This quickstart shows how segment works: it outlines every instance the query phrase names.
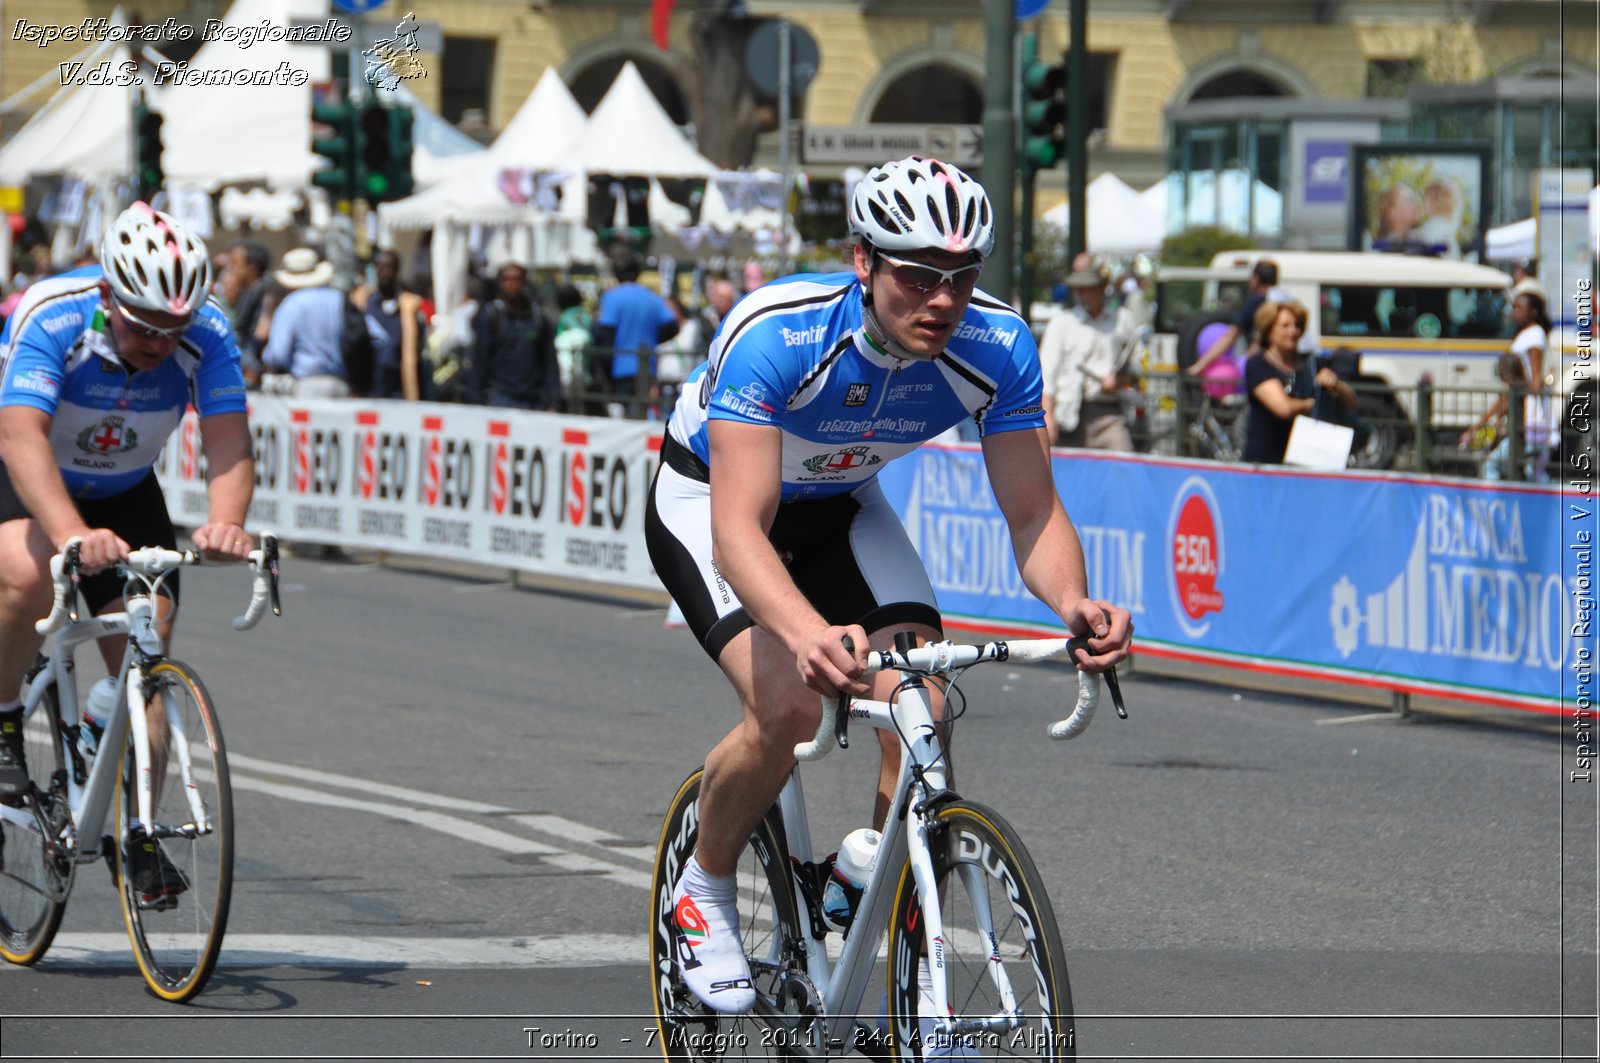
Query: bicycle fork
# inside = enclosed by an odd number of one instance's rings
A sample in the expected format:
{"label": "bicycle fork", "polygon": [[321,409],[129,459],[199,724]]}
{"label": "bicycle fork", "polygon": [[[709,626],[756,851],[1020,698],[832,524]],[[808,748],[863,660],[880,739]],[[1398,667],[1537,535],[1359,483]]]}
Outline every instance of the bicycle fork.
{"label": "bicycle fork", "polygon": [[147,835],[154,837],[176,835],[191,838],[210,833],[212,828],[193,775],[193,767],[187,739],[177,707],[172,698],[164,698],[162,704],[167,730],[167,755],[177,757],[181,782],[191,813],[191,822],[176,826],[156,825],[153,819],[154,794],[153,790],[154,766],[142,663],[136,663],[129,669],[127,692],[135,764],[136,804],[139,821]]}

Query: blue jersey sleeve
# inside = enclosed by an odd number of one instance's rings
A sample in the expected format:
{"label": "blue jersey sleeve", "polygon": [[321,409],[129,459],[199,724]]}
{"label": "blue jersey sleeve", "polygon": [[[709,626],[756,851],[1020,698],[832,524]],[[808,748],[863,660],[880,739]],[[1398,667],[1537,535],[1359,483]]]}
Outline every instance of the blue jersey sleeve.
{"label": "blue jersey sleeve", "polygon": [[221,310],[209,302],[203,309],[200,319],[186,333],[201,349],[201,358],[195,374],[193,393],[196,410],[202,418],[222,413],[245,412],[247,408],[246,393],[239,350],[231,328]]}
{"label": "blue jersey sleeve", "polygon": [[999,377],[994,401],[979,423],[980,435],[1044,427],[1042,396],[1042,379],[1037,345],[1030,331],[1025,327],[1020,329]]}
{"label": "blue jersey sleeve", "polygon": [[[64,381],[67,351],[80,330],[56,325],[59,318],[47,319],[42,315],[31,315],[18,334],[10,339],[5,362],[5,371],[0,383],[0,406],[30,406],[53,416],[57,410]],[[48,319],[53,328],[44,327]]]}
{"label": "blue jersey sleeve", "polygon": [[788,398],[797,388],[792,357],[786,357],[781,328],[774,324],[762,323],[745,330],[722,355],[710,382],[713,391],[707,398],[707,419],[733,420],[751,424],[778,425],[784,418]]}

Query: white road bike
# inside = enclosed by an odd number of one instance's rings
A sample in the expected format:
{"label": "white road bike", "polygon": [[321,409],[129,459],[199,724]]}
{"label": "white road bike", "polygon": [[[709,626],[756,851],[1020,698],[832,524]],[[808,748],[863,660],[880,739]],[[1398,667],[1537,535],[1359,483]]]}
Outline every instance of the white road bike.
{"label": "white road bike", "polygon": [[[91,617],[78,612],[79,541],[74,539],[50,562],[56,597],[50,615],[35,626],[47,638],[26,686],[24,731],[31,784],[26,796],[0,805],[0,958],[27,966],[42,958],[56,935],[79,865],[107,859],[140,972],[156,995],[174,1003],[188,1000],[204,988],[219,955],[232,896],[233,812],[226,754],[213,703],[194,668],[167,657],[156,625],[155,596],[171,571],[203,561],[197,552],[147,548],[133,551],[117,569],[125,581],[125,610]],[[118,675],[121,692],[92,757],[79,750],[80,716],[74,648],[105,636],[126,634],[129,640]],[[253,580],[250,607],[232,623],[238,631],[254,627],[269,606],[279,615],[277,541],[268,534],[249,556]],[[128,874],[129,853],[152,837],[183,880],[183,890],[148,899]]]}
{"label": "white road bike", "polygon": [[[902,762],[877,859],[836,959],[830,959],[821,902],[832,861],[814,859],[798,764],[776,802],[751,834],[738,868],[740,924],[757,996],[751,1013],[721,1016],[701,1005],[685,988],[675,961],[688,950],[673,922],[672,892],[684,864],[696,847],[701,769],[688,776],[669,806],[657,850],[652,887],[650,962],[661,1052],[667,1059],[826,1058],[850,1051],[899,1060],[978,1058],[1075,1059],[1076,1035],[1063,945],[1043,882],[1017,833],[999,814],[948,789],[947,754],[934,720],[929,684],[942,686],[952,724],[967,707],[956,685],[963,671],[980,662],[1028,663],[1056,658],[1074,660],[1083,640],[1049,639],[966,645],[943,642],[918,648],[904,632],[893,650],[869,653],[868,673],[897,668],[902,678],[889,701],[827,699],[816,739],[795,748],[799,762],[820,759],[833,745],[848,748],[847,722],[863,723],[898,736]],[[1082,732],[1096,711],[1101,688],[1094,676],[1080,672],[1078,701],[1071,715],[1047,728],[1052,739],[1068,739]],[[867,991],[887,931],[887,1014],[877,1017],[878,995]],[[1118,714],[1127,718],[1114,671],[1105,673]],[[930,989],[919,988],[919,969],[925,970]]]}

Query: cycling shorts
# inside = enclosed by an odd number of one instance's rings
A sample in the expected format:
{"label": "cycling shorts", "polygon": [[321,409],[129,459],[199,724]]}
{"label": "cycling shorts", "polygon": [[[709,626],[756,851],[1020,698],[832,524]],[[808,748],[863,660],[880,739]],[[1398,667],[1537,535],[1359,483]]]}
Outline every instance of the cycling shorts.
{"label": "cycling shorts", "polygon": [[[109,497],[73,500],[81,516],[90,527],[110,529],[134,549],[151,546],[176,549],[176,535],[159,482],[153,470],[128,491]],[[111,568],[84,578],[79,583],[80,592],[91,613],[97,614],[122,597],[124,582]],[[6,467],[0,462],[0,523],[32,517],[16,492]],[[175,570],[164,581],[162,591],[176,606],[179,596],[179,573]]]}
{"label": "cycling shorts", "polygon": [[[941,629],[941,618],[928,575],[900,520],[875,479],[846,494],[779,505],[769,537],[797,587],[831,625],[860,624],[869,634],[914,623]],[[755,623],[713,563],[709,485],[663,461],[653,483],[645,514],[646,542],[655,571],[683,613],[692,632],[714,661],[731,640]]]}

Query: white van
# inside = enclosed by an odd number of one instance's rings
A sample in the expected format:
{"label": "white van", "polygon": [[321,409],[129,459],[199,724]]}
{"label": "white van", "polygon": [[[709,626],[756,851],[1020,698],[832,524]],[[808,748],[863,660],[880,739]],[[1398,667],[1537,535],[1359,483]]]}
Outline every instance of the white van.
{"label": "white van", "polygon": [[[1436,386],[1497,390],[1496,361],[1509,347],[1511,328],[1507,312],[1510,278],[1499,270],[1474,264],[1395,254],[1253,250],[1219,253],[1207,269],[1181,268],[1157,271],[1156,362],[1178,367],[1177,324],[1188,312],[1242,302],[1246,278],[1257,260],[1267,258],[1278,265],[1278,286],[1309,308],[1307,342],[1326,351],[1359,354],[1358,380],[1386,390],[1362,396],[1363,414],[1375,429],[1362,464],[1385,467],[1414,432],[1415,387],[1427,374]],[[1434,428],[1456,428],[1469,422],[1482,403],[1441,393],[1435,403]]]}

